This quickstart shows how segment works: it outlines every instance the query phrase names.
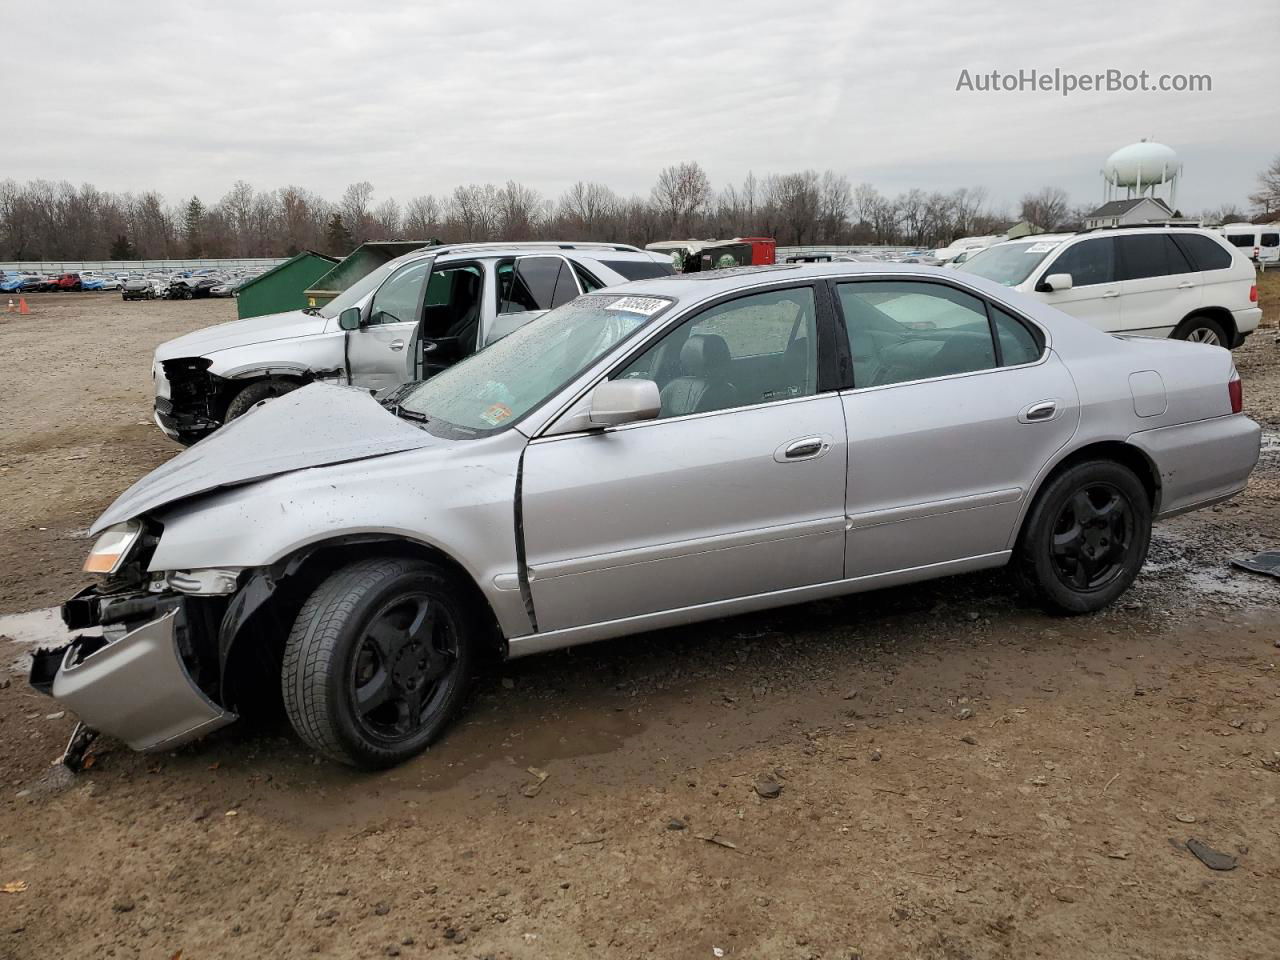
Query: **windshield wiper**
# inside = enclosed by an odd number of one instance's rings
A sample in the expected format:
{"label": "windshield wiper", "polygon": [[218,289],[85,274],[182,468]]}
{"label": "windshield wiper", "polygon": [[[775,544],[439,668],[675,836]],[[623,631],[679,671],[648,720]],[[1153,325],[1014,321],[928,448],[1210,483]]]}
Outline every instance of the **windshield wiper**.
{"label": "windshield wiper", "polygon": [[407,409],[397,404],[391,408],[391,412],[397,417],[415,422],[425,423],[429,421],[429,417],[417,411]]}
{"label": "windshield wiper", "polygon": [[306,307],[301,311],[305,314],[315,316],[321,316],[319,309],[314,307]]}

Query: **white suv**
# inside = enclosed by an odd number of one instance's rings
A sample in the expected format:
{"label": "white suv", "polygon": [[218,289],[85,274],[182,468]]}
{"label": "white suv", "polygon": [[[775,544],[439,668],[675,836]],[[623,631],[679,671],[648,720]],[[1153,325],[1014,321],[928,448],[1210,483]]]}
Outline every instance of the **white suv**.
{"label": "white suv", "polygon": [[1178,338],[1235,348],[1257,327],[1261,319],[1254,267],[1244,255],[1217,234],[1201,229],[1134,227],[1069,234],[1045,234],[999,243],[973,255],[956,269],[982,276],[1029,294],[1104,331],[1132,335]]}

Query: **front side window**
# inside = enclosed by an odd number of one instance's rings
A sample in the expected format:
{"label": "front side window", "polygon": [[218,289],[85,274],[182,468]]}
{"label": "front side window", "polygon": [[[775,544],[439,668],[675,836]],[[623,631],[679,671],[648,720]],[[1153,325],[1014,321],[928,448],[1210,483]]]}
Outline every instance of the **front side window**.
{"label": "front side window", "polygon": [[417,320],[419,308],[423,300],[423,289],[433,263],[429,260],[407,266],[395,274],[380,287],[374,295],[369,321],[370,325],[390,323],[413,322]]}
{"label": "front side window", "polygon": [[807,286],[741,297],[709,308],[667,334],[617,375],[622,378],[652,379],[660,388],[662,418],[687,415],[816,394],[817,390],[817,345],[816,312],[813,288]]}
{"label": "front side window", "polygon": [[664,298],[588,295],[550,312],[408,391],[400,400],[398,406],[408,418],[426,420],[429,429],[454,437],[470,437],[505,429],[565,387],[603,355],[670,307],[671,301]]}
{"label": "front side window", "polygon": [[1073,287],[1084,287],[1114,282],[1116,275],[1114,237],[1100,237],[1085,240],[1072,245],[1059,256],[1045,272],[1045,276],[1053,274],[1071,274]]}
{"label": "front side window", "polygon": [[839,284],[838,294],[853,357],[855,388],[887,385],[990,369],[997,366],[995,348],[983,300],[942,284],[913,281],[872,281]]}

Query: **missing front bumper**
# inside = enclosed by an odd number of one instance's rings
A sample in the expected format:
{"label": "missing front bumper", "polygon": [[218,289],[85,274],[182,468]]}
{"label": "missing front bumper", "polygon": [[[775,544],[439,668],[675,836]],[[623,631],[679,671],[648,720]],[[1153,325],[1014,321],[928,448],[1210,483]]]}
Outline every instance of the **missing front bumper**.
{"label": "missing front bumper", "polygon": [[48,675],[53,655],[47,652],[33,664],[32,682],[38,689],[47,682],[51,695],[73,712],[89,727],[117,738],[139,751],[168,750],[234,722],[236,715],[219,707],[195,684],[187,669],[177,642],[177,626],[182,607],[174,607],[111,642],[95,637],[78,637],[60,652],[61,658],[50,684]]}

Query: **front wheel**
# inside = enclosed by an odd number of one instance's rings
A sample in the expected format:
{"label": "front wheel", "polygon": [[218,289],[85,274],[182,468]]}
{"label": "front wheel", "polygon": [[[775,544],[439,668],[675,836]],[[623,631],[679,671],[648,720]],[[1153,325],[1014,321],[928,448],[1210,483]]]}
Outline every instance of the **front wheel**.
{"label": "front wheel", "polygon": [[320,584],[301,609],[285,646],[281,681],[286,712],[300,738],[319,753],[338,762],[371,770],[395,765],[421,752],[441,734],[463,702],[477,644],[474,618],[460,602],[457,586],[446,572],[432,563],[409,558],[387,557],[358,561],[338,570]]}
{"label": "front wheel", "polygon": [[1150,542],[1152,508],[1146,489],[1130,469],[1112,461],[1088,461],[1073,466],[1050,480],[1038,497],[1027,518],[1014,559],[1019,580],[1032,588],[1044,605],[1054,613],[1075,614],[1094,612],[1111,603],[1131,585],[1144,563]]}
{"label": "front wheel", "polygon": [[300,385],[290,381],[275,379],[267,379],[251,383],[235,395],[228,404],[222,422],[227,423],[241,416],[258,403],[281,396],[296,389]]}

